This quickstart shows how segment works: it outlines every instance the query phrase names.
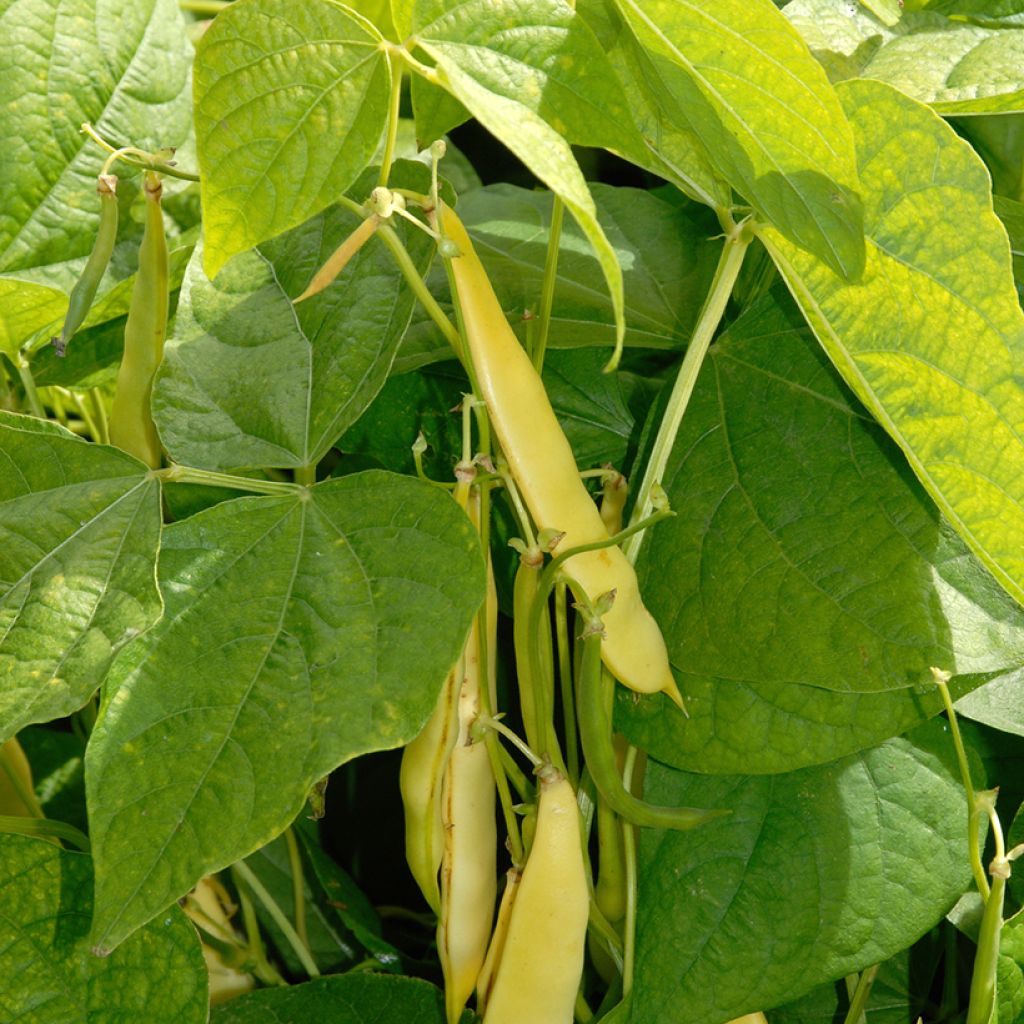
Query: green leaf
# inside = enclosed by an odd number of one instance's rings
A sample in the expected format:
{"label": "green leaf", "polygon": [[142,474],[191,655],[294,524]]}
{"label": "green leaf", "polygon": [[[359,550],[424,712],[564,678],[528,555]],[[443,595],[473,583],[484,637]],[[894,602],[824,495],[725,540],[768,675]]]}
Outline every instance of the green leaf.
{"label": "green leaf", "polygon": [[728,808],[734,813],[688,833],[642,831],[633,1021],[660,1024],[677,1020],[682,1005],[691,1024],[713,1024],[794,999],[814,986],[879,962],[899,952],[942,919],[969,882],[966,804],[947,730],[937,722],[868,751],[824,766],[771,777],[688,775],[651,763],[646,797],[660,803]]}
{"label": "green leaf", "polygon": [[[339,973],[353,966],[361,954],[351,936],[339,927],[336,915],[328,913],[314,898],[312,888],[304,877],[303,890],[309,951],[318,967],[326,973]],[[246,863],[290,921],[295,921],[293,878],[286,837],[280,836],[245,859]],[[277,953],[289,972],[302,976],[303,968],[292,947],[262,903],[256,900],[256,909],[262,930],[274,945]]]}
{"label": "green leaf", "polygon": [[841,107],[820,66],[813,59],[795,30],[768,0],[617,0],[619,9],[660,74],[661,81],[691,128],[704,142],[719,173],[787,238],[820,257],[847,279],[857,279],[863,267],[864,251],[861,205],[852,136]]}
{"label": "green leaf", "polygon": [[10,277],[0,277],[0,351],[13,358],[24,343],[45,325],[55,321],[67,311],[68,298],[66,294],[55,288]]}
{"label": "green leaf", "polygon": [[78,130],[82,122],[91,122],[105,138],[147,149],[180,145],[192,124],[189,79],[192,51],[176,0],[141,0],[112,9],[98,0],[7,0],[0,8],[0,37],[6,41],[0,56],[0,106],[5,112],[5,143],[0,153],[0,180],[5,181],[6,197],[0,213],[0,271],[17,271],[88,254],[100,218],[95,179],[107,155]]}
{"label": "green leaf", "polygon": [[531,0],[516,7],[513,31],[509,31],[508,13],[487,0],[417,0],[414,26],[417,45],[435,62],[436,82],[446,89],[565,202],[597,255],[610,294],[620,343],[624,329],[622,274],[613,248],[599,224],[593,200],[568,143],[624,149],[637,145],[636,133],[620,83],[588,26],[564,0]]}
{"label": "green leaf", "polygon": [[212,279],[230,258],[300,224],[330,205],[356,178],[376,151],[387,118],[390,72],[379,32],[367,21],[334,0],[306,0],[283,11],[276,0],[242,0],[220,14],[201,39],[196,57],[195,120],[202,188],[206,272]]}
{"label": "green leaf", "polygon": [[416,137],[419,143],[425,147],[435,140],[443,137],[449,132],[470,119],[472,115],[459,101],[446,90],[418,75],[413,75],[410,83],[411,99],[415,120]]}
{"label": "green leaf", "polygon": [[947,18],[930,7],[927,11],[907,12],[896,22],[883,22],[864,11],[851,12],[845,0],[793,0],[784,11],[834,79],[861,77],[884,81],[944,114],[1004,113],[1024,110],[1024,25],[992,23],[988,25]]}
{"label": "green leaf", "polygon": [[[928,997],[943,959],[938,937],[925,936],[919,943],[880,964],[872,985],[865,1011],[868,1024],[904,1024],[912,1019],[937,1019],[939,1007]],[[849,1008],[849,994],[845,980],[817,986],[798,999],[772,1010],[767,1014],[770,1024],[830,1024],[834,1021],[844,1021]]]}
{"label": "green leaf", "polygon": [[663,481],[676,516],[652,530],[637,564],[646,603],[661,623],[691,718],[667,712],[660,698],[619,704],[630,736],[668,764],[701,772],[776,772],[832,760],[904,731],[941,709],[929,666],[938,665],[954,673],[959,693],[1024,663],[1024,612],[1000,591],[927,497],[884,432],[852,398],[788,302],[780,305],[774,293],[752,306],[713,347],[701,372]]}
{"label": "green leaf", "polygon": [[897,441],[930,495],[994,576],[1020,602],[1024,597],[1024,401],[1020,369],[1024,355],[1024,319],[1014,291],[1007,234],[993,212],[987,172],[978,157],[937,115],[880,82],[850,81],[839,90],[856,133],[866,191],[867,264],[860,284],[849,286],[823,264],[768,227],[761,235],[824,349],[861,400]]}
{"label": "green leaf", "polygon": [[[363,411],[384,384],[412,310],[414,297],[390,253],[379,239],[370,239],[329,288],[296,306],[292,302],[327,258],[363,218],[336,205],[282,237],[233,259],[213,282],[204,271],[205,251],[198,248],[183,284],[173,335],[168,341],[153,400],[154,416],[164,445],[176,461],[208,469],[269,466],[290,467],[315,464]],[[420,271],[425,271],[434,246],[424,233],[396,225]]]}
{"label": "green leaf", "polygon": [[0,411],[0,739],[11,736],[25,725],[64,716],[82,706],[101,683],[115,655],[130,639],[154,624],[162,610],[154,572],[160,532],[159,487],[142,464],[116,449],[86,443],[53,423]]}
{"label": "green leaf", "polygon": [[994,209],[1007,231],[1011,247],[1013,275],[1019,297],[1024,305],[1024,203],[1015,202],[997,195],[993,197]]}
{"label": "green leaf", "polygon": [[956,701],[957,711],[962,715],[1003,731],[1024,737],[1024,671],[1017,671],[991,681]]}
{"label": "green leaf", "polygon": [[1017,1024],[1024,1016],[1024,910],[1019,912],[1003,922],[1000,934],[1000,947],[997,965],[995,1021],[999,1024]]}
{"label": "green leaf", "polygon": [[898,23],[903,14],[903,6],[900,0],[861,0],[861,4],[886,25],[891,26]]}
{"label": "green leaf", "polygon": [[[357,467],[378,466],[397,472],[415,473],[411,446],[421,432],[429,446],[422,459],[427,476],[441,481],[453,481],[453,467],[461,457],[462,436],[460,415],[453,411],[470,386],[458,363],[443,363],[391,378],[360,420],[337,443],[344,456],[335,475],[352,472],[348,464],[354,459]],[[569,351],[550,350],[545,360],[543,377],[548,396],[582,470],[608,462],[624,468],[635,421],[628,404],[629,386],[621,374],[604,374],[605,354],[599,349],[581,349]]]}
{"label": "green leaf", "polygon": [[312,871],[312,876],[307,876],[310,885],[316,880],[316,900],[321,909],[330,914],[342,928],[350,932],[378,963],[379,969],[394,972],[400,970],[401,958],[397,950],[381,937],[381,923],[370,901],[349,875],[321,848],[318,827],[308,818],[297,820],[293,826]]}
{"label": "green leaf", "polygon": [[476,532],[450,497],[416,480],[373,471],[323,483],[290,497],[254,497],[225,502],[165,529],[159,570],[167,613],[159,625],[127,650],[114,667],[87,754],[86,777],[97,878],[96,944],[110,949],[206,874],[224,867],[270,841],[297,816],[313,783],[343,762],[365,752],[395,747],[411,740],[426,719],[483,595],[483,569]]}
{"label": "green leaf", "polygon": [[[211,1024],[308,1024],[316,1020],[335,1020],[350,1024],[394,1024],[397,1020],[407,1024],[445,1024],[444,996],[437,988],[419,979],[381,975],[350,974],[321,978],[304,984],[258,991],[233,1000],[212,1010]],[[471,1015],[467,1012],[464,1019],[471,1020]]]}
{"label": "green leaf", "polygon": [[196,931],[177,906],[168,908],[162,918],[139,932],[108,958],[99,958],[89,949],[88,934],[92,905],[90,857],[62,850],[50,842],[0,833],[0,967],[5,981],[0,994],[0,1018],[25,1024],[124,1024],[145,1020],[147,1024],[204,1024],[208,1014],[207,975]]}
{"label": "green leaf", "polygon": [[632,117],[640,135],[641,144],[623,153],[629,160],[674,184],[693,200],[715,208],[728,208],[732,202],[732,189],[715,171],[706,146],[688,126],[677,105],[671,101],[655,65],[635,39],[616,8],[614,0],[582,0],[577,5],[578,11],[594,32],[614,69],[624,90]]}

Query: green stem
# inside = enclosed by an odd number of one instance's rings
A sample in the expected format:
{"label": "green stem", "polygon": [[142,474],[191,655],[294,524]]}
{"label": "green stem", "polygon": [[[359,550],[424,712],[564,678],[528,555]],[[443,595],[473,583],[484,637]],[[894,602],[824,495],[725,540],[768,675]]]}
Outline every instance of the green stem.
{"label": "green stem", "polygon": [[100,436],[93,438],[103,444],[109,444],[109,431],[107,414],[101,391],[97,388],[91,388],[87,393],[87,402],[93,413],[93,420]]}
{"label": "green stem", "polygon": [[[638,880],[636,845],[636,829],[624,824],[623,831],[623,854],[626,895],[626,910],[623,926],[623,965],[622,970],[623,1000],[627,997],[632,988],[635,965],[635,945],[637,910]],[[626,791],[632,791],[632,782],[637,753],[637,749],[631,745],[627,749],[622,776],[623,784]]]}
{"label": "green stem", "polygon": [[18,355],[15,360],[15,365],[22,385],[25,392],[29,408],[32,414],[38,418],[43,419],[47,418],[45,410],[41,402],[35,382],[28,362],[22,356]]}
{"label": "green stem", "polygon": [[[700,314],[659,427],[637,496],[632,518],[634,523],[646,518],[651,513],[655,485],[660,484],[686,408],[693,391],[699,371],[724,312],[750,243],[750,237],[741,223],[727,237],[711,287]],[[642,540],[642,535],[636,535],[623,548],[631,562],[635,562]]]}
{"label": "green stem", "polygon": [[388,52],[388,62],[391,75],[391,89],[387,127],[387,133],[378,182],[379,186],[386,186],[394,158],[400,115],[401,88],[404,75],[404,67],[402,62],[395,54]]}
{"label": "green stem", "polygon": [[548,340],[560,249],[560,243],[564,213],[564,202],[556,193],[553,197],[553,202],[540,305],[534,342],[534,346],[530,350],[533,363],[538,373],[542,371]]}
{"label": "green stem", "polygon": [[288,852],[292,881],[295,927],[297,935],[308,951],[309,943],[306,916],[304,876],[301,857],[293,829],[289,827],[284,833]]}
{"label": "green stem", "polygon": [[296,483],[249,478],[174,464],[168,467],[150,471],[150,477],[169,483],[187,483],[221,487],[261,494],[295,496],[301,489],[301,485]]}
{"label": "green stem", "polygon": [[307,948],[303,943],[287,916],[249,867],[242,860],[232,866],[232,872],[242,879],[265,908],[292,948],[307,974],[311,978],[319,977],[320,973]]}
{"label": "green stem", "polygon": [[304,486],[312,486],[316,481],[316,463],[299,466],[294,471],[294,482],[299,485]]}
{"label": "green stem", "polygon": [[90,123],[82,123],[80,130],[110,154],[102,172],[106,173],[115,160],[120,160],[132,166],[182,180],[200,182],[199,174],[181,170],[174,165],[160,160],[143,150],[132,147],[116,148],[101,137]]}
{"label": "green stem", "polygon": [[236,876],[235,881],[239,899],[248,946],[248,954],[253,963],[253,972],[263,984],[284,986],[288,984],[267,959],[260,932],[259,923],[252,900],[243,887],[239,885]]}
{"label": "green stem", "polygon": [[480,714],[479,721],[484,727],[490,730],[494,730],[502,735],[526,757],[534,767],[540,767],[543,761],[516,733],[502,722],[488,715]]}
{"label": "green stem", "polygon": [[979,799],[973,784],[968,760],[952,699],[947,686],[949,675],[933,667],[932,672],[948,716],[953,741],[963,785],[967,796],[969,813],[968,828],[968,842],[971,867],[977,888],[985,901],[989,898],[990,889],[982,859],[979,837],[979,825],[985,810]]}
{"label": "green stem", "polygon": [[179,7],[181,10],[207,17],[214,17],[222,11],[231,6],[232,0],[179,0]]}
{"label": "green stem", "polygon": [[62,391],[69,398],[85,424],[93,441],[97,443],[104,443],[99,425],[93,416],[91,406],[86,404],[80,395],[73,391],[67,391],[55,388],[54,391]]}
{"label": "green stem", "polygon": [[508,781],[515,790],[520,801],[527,801],[532,795],[526,774],[521,770],[509,751],[498,742],[497,747],[499,752],[501,769]]}
{"label": "green stem", "polygon": [[69,824],[49,819],[1,815],[0,820],[0,833],[12,833],[35,837],[55,837],[71,843],[79,849],[88,852],[90,848],[89,838],[83,833]]}
{"label": "green stem", "polygon": [[861,972],[855,988],[850,999],[850,1004],[843,1024],[864,1024],[866,1004],[876,975],[880,966],[876,964]]}
{"label": "green stem", "polygon": [[573,685],[572,660],[570,646],[568,616],[567,585],[559,580],[555,587],[555,620],[559,677],[564,723],[567,767],[570,780],[575,788],[578,788],[580,773],[578,746],[578,736]]}
{"label": "green stem", "polygon": [[381,224],[376,233],[384,241],[417,299],[434,322],[450,345],[458,358],[465,364],[464,347],[458,331],[433,297],[400,238],[390,225]]}

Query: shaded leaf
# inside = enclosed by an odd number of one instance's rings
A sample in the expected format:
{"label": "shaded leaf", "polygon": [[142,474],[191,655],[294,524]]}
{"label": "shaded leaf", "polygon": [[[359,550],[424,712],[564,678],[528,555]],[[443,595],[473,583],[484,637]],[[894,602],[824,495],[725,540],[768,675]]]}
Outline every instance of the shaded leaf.
{"label": "shaded leaf", "polygon": [[[937,943],[926,938],[912,949],[903,951],[880,965],[872,985],[865,1011],[868,1024],[906,1024],[907,1020],[934,1019],[939,1008],[927,998],[937,969],[943,962]],[[845,979],[813,988],[799,999],[774,1009],[767,1014],[770,1024],[828,1024],[845,1020],[850,999]]]}
{"label": "shaded leaf", "polygon": [[718,172],[785,236],[826,261],[832,268],[849,279],[858,278],[864,262],[861,203],[851,131],[830,84],[797,33],[768,0],[716,0],[617,0],[618,6],[692,130],[702,139]]}
{"label": "shaded leaf", "polygon": [[415,735],[426,718],[483,594],[483,568],[476,533],[450,497],[416,480],[375,472],[328,481],[290,496],[242,498],[222,503],[164,531],[159,572],[167,612],[158,627],[127,650],[111,673],[86,760],[87,791],[97,876],[96,944],[109,949],[203,877],[266,844],[297,816],[313,783],[357,754],[402,745]]}
{"label": "shaded leaf", "polygon": [[47,817],[70,824],[87,833],[88,827],[85,810],[84,777],[85,740],[74,733],[35,725],[21,731],[17,737],[31,764],[36,794]]}
{"label": "shaded leaf", "polygon": [[637,563],[646,603],[660,622],[691,718],[666,711],[661,698],[620,704],[630,736],[669,764],[704,772],[776,772],[831,760],[905,731],[941,709],[929,667],[936,664],[954,673],[958,693],[1024,664],[1024,612],[1004,595],[933,506],[889,439],[850,395],[789,304],[768,295],[737,320],[711,350],[696,387],[663,480],[676,516],[652,530]]}
{"label": "shaded leaf", "polygon": [[32,1024],[93,1024],[98,1021],[118,1024],[144,1020],[149,1024],[204,1024],[208,1014],[207,975],[196,931],[177,906],[168,908],[162,918],[139,932],[108,958],[99,958],[89,949],[88,934],[92,906],[90,857],[63,850],[48,842],[0,833],[0,965],[5,981],[0,993],[0,1018]]}
{"label": "shaded leaf", "polygon": [[[688,339],[714,273],[718,246],[711,238],[720,231],[713,215],[689,204],[682,207],[644,191],[595,183],[592,187],[599,220],[623,270],[626,319],[625,345],[655,348],[682,348]],[[506,185],[494,185],[468,193],[460,198],[459,211],[513,328],[524,341],[528,330],[522,312],[539,308],[552,204],[551,195]],[[615,343],[615,313],[603,282],[603,272],[582,230],[565,220],[562,232],[549,338],[549,347],[591,346]],[[396,359],[395,370],[402,373],[440,358],[450,358],[450,349],[430,319],[416,311]],[[445,308],[450,308],[450,295],[443,267],[435,265],[428,283]]]}
{"label": "shaded leaf", "polygon": [[255,992],[213,1009],[210,1024],[308,1024],[313,1020],[342,1020],[347,1024],[393,1024],[396,1020],[408,1024],[445,1024],[444,996],[437,988],[419,979],[381,975],[351,974],[318,979],[304,984]]}
{"label": "shaded leaf", "polygon": [[824,766],[772,777],[695,776],[651,764],[646,795],[659,803],[732,808],[733,814],[686,833],[645,830],[641,836],[636,979],[632,1020],[646,1024],[670,1024],[683,1004],[692,1024],[713,1024],[796,998],[816,985],[885,960],[908,946],[941,919],[970,881],[966,836],[966,806],[951,742],[943,723],[936,722],[861,754]]}
{"label": "shaded leaf", "polygon": [[1002,731],[1024,736],[1024,671],[1017,671],[995,679],[961,698],[956,703],[957,712],[967,717]]}
{"label": "shaded leaf", "polygon": [[819,340],[859,398],[897,441],[928,492],[1001,585],[1020,602],[1024,597],[1024,416],[1024,319],[1014,290],[1006,232],[993,212],[988,175],[979,158],[937,115],[880,82],[849,81],[839,90],[857,137],[865,189],[868,260],[861,283],[850,287],[819,261],[767,227],[761,235]]}
{"label": "shaded leaf", "polygon": [[[285,235],[232,260],[214,282],[203,272],[204,250],[198,249],[183,284],[173,335],[169,339],[153,399],[154,415],[163,443],[175,461],[210,469],[270,466],[291,467],[315,464],[367,406],[385,382],[415,300],[392,256],[379,239],[370,238],[329,288],[296,306],[292,304],[323,262],[363,219],[341,206],[334,206]],[[425,234],[407,226],[398,229],[421,272],[425,270],[434,246]]]}
{"label": "shaded leaf", "polygon": [[244,0],[218,15],[198,46],[195,92],[195,118],[205,233],[204,268],[214,278],[229,259],[302,222],[329,206],[356,178],[376,151],[387,116],[390,73],[378,30],[369,22],[333,0],[310,0],[283,10],[275,0]]}
{"label": "shaded leaf", "polygon": [[[360,956],[352,937],[341,929],[335,915],[328,914],[316,901],[308,881],[304,877],[303,888],[308,949],[318,967],[326,973],[338,973],[354,964]],[[296,921],[293,879],[286,837],[280,836],[245,859],[246,863],[290,921]],[[278,955],[292,974],[303,975],[303,967],[291,946],[261,902],[254,901],[262,929],[274,944]]]}
{"label": "shaded leaf", "polygon": [[54,423],[0,412],[0,738],[11,736],[25,725],[67,715],[84,704],[102,681],[115,655],[129,640],[153,624],[162,610],[154,572],[160,533],[159,486],[143,464],[116,449],[86,443]]}

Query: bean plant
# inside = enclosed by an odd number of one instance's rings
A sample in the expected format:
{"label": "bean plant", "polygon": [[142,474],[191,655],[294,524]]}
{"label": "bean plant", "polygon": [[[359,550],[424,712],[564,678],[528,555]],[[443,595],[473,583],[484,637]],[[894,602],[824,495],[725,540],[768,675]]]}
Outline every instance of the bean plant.
{"label": "bean plant", "polygon": [[313,1022],[766,1024],[1024,1021],[1024,892],[1012,870],[1024,840],[1024,76],[1024,0],[66,0],[0,0],[0,638],[0,1020],[24,1024]]}

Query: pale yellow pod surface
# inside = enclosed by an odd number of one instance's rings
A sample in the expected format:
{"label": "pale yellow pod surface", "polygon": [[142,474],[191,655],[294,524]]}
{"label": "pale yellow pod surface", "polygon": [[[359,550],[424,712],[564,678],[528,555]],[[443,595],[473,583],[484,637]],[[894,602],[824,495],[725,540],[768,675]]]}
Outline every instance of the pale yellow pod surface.
{"label": "pale yellow pod surface", "polygon": [[[538,528],[565,532],[556,551],[607,539],[608,534],[599,511],[580,478],[573,453],[553,411],[538,373],[512,331],[462,223],[449,207],[441,205],[444,234],[458,245],[461,254],[451,260],[458,300],[478,386],[511,471]],[[564,567],[575,588],[594,600],[610,590],[616,590],[615,604],[603,618],[607,636],[601,655],[611,672],[630,689],[646,693],[665,691],[681,705],[661,631],[641,600],[635,572],[620,548],[613,547],[574,556]]]}
{"label": "pale yellow pod surface", "polygon": [[484,1013],[505,946],[511,914],[522,877],[521,869],[513,867],[506,872],[506,882],[492,935],[485,959],[477,980],[476,991],[476,1007],[478,1015]]}
{"label": "pale yellow pod surface", "polygon": [[571,784],[558,772],[548,781],[542,780],[535,839],[511,913],[505,944],[484,1016],[484,1024],[571,1024],[583,967],[589,899],[576,800]]}
{"label": "pale yellow pod surface", "polygon": [[437,936],[439,956],[444,976],[447,1020],[455,1024],[474,989],[483,964],[490,936],[497,890],[497,835],[495,815],[495,784],[485,744],[480,741],[466,745],[457,744],[450,754],[443,801],[445,847],[441,870],[441,913]]}
{"label": "pale yellow pod surface", "polygon": [[446,1013],[449,1024],[455,1024],[474,989],[484,960],[491,932],[497,888],[497,829],[495,813],[495,782],[484,740],[472,741],[471,730],[480,710],[481,688],[485,684],[481,670],[477,618],[472,626],[462,659],[463,669],[458,701],[458,731],[456,741],[448,757],[442,799],[444,849],[441,867],[441,907],[437,935],[438,950],[445,982]]}
{"label": "pale yellow pod surface", "polygon": [[412,874],[428,904],[435,913],[440,913],[440,896],[438,876],[444,849],[444,834],[441,811],[443,778],[447,761],[457,735],[458,685],[462,677],[461,658],[445,681],[431,716],[417,737],[406,746],[403,752],[400,771],[400,789],[404,811],[406,859]]}

